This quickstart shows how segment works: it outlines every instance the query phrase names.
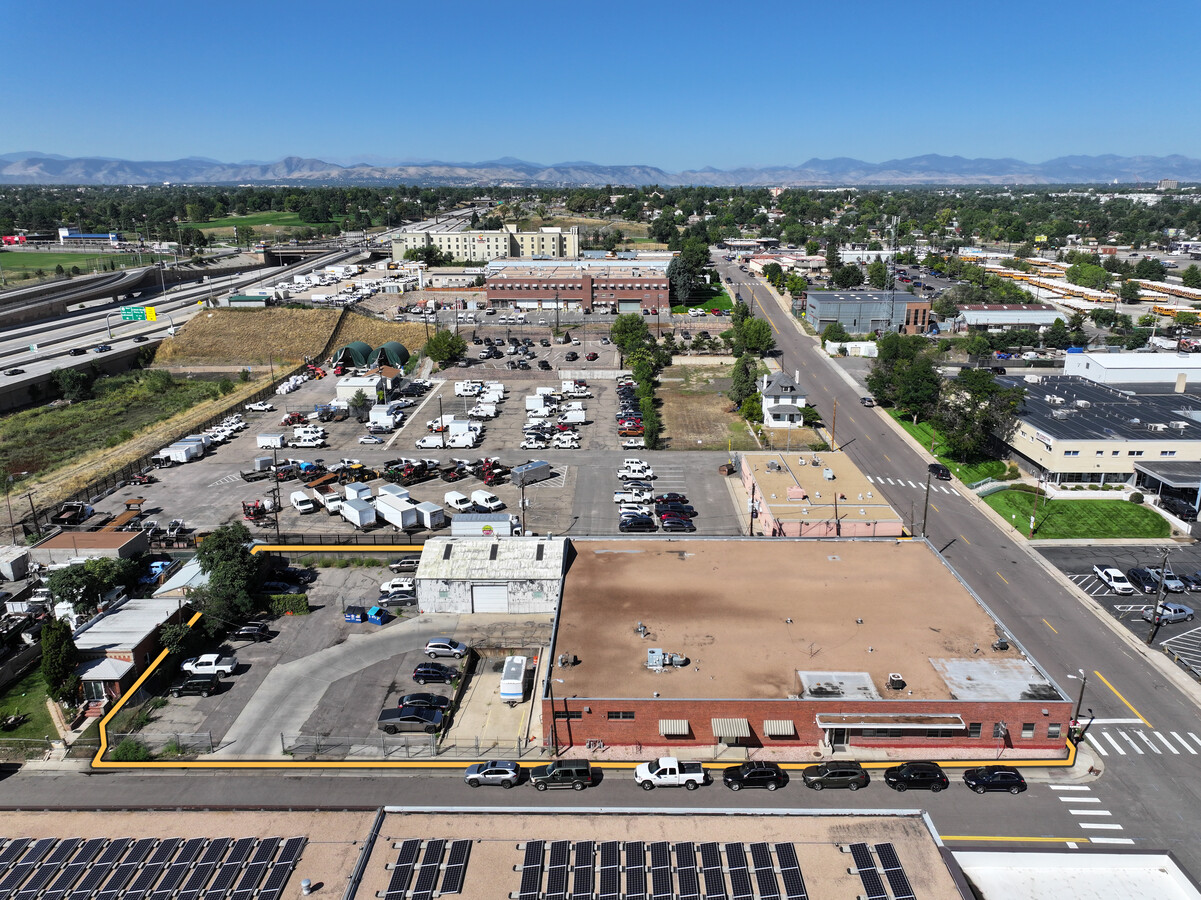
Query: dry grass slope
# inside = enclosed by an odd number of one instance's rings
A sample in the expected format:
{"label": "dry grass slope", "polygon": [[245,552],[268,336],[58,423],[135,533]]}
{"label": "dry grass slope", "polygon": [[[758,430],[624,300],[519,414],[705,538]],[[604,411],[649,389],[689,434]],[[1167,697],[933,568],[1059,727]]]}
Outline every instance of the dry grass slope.
{"label": "dry grass slope", "polygon": [[220,309],[201,313],[186,324],[177,335],[161,344],[154,361],[158,365],[200,364],[221,365],[267,365],[269,357],[298,361],[321,352],[337,323],[340,313],[336,310],[299,310],[277,309],[241,310]]}
{"label": "dry grass slope", "polygon": [[202,313],[186,324],[177,336],[164,342],[156,353],[155,364],[160,365],[266,365],[269,358],[299,361],[308,356],[317,356],[325,347],[333,330],[337,329],[335,347],[360,339],[375,348],[390,340],[398,341],[412,352],[419,350],[425,342],[425,327],[415,323],[395,323],[356,314],[347,314],[339,327],[340,310],[308,310],[271,308],[252,310],[218,310]]}

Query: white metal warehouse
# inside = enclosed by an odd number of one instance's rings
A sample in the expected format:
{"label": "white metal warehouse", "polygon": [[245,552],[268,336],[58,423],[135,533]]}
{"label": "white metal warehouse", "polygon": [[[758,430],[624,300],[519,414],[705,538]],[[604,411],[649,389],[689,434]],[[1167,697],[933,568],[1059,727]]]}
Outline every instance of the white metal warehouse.
{"label": "white metal warehouse", "polygon": [[554,613],[561,596],[567,542],[560,538],[532,537],[504,537],[488,538],[470,537],[466,538],[434,538],[425,543],[415,580],[418,604],[424,612],[451,613]]}

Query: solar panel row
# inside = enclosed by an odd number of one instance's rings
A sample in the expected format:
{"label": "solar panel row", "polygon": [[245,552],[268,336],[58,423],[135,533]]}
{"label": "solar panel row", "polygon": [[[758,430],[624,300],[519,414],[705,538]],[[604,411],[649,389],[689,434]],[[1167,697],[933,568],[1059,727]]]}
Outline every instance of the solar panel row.
{"label": "solar panel row", "polygon": [[776,856],[780,864],[780,874],[784,884],[785,895],[788,900],[808,900],[808,896],[793,843],[777,843],[775,846]]}
{"label": "solar panel row", "polygon": [[441,839],[435,839],[427,842],[426,849],[418,873],[414,888],[410,896],[414,900],[431,900],[435,888],[437,883],[446,841]]}
{"label": "solar panel row", "polygon": [[860,877],[864,888],[866,900],[887,900],[887,894],[871,853],[866,843],[854,843],[849,846],[855,863],[855,867]]}
{"label": "solar panel row", "polygon": [[901,863],[894,847],[890,842],[875,844],[875,849],[889,883],[895,900],[915,900],[915,894]]}

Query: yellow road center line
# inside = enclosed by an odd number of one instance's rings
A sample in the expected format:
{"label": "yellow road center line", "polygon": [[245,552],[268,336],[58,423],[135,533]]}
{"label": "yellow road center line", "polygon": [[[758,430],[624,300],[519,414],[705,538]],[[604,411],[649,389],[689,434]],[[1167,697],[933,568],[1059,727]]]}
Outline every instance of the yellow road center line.
{"label": "yellow road center line", "polygon": [[1093,672],[1119,699],[1123,704],[1149,728],[1154,728],[1150,724],[1116,688],[1098,671]]}
{"label": "yellow road center line", "polygon": [[1006,584],[1010,584],[998,570],[995,574]]}
{"label": "yellow road center line", "polygon": [[1042,620],[1046,626],[1056,634],[1059,632],[1044,618]]}

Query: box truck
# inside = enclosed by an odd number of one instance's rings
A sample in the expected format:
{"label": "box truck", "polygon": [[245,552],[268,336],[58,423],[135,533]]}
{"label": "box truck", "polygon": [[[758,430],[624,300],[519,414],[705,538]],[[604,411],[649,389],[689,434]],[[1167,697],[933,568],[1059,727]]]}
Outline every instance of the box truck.
{"label": "box truck", "polygon": [[339,510],[342,516],[356,528],[361,529],[375,523],[376,519],[376,512],[374,507],[365,500],[357,499],[346,499],[342,504]]}
{"label": "box truck", "polygon": [[512,708],[525,700],[525,679],[527,659],[525,656],[510,656],[505,659],[502,670],[499,691],[500,700]]}
{"label": "box truck", "polygon": [[416,507],[410,500],[398,498],[385,494],[381,494],[376,498],[375,511],[378,517],[397,528],[403,530],[416,528],[419,520]]}
{"label": "box truck", "polygon": [[451,535],[458,537],[482,536],[486,537],[505,536],[518,536],[522,534],[518,517],[510,514],[486,514],[464,513],[453,517],[451,524]]}
{"label": "box truck", "polygon": [[429,501],[416,504],[415,510],[419,521],[423,527],[430,530],[443,527],[446,522],[446,517],[442,508],[437,504]]}

